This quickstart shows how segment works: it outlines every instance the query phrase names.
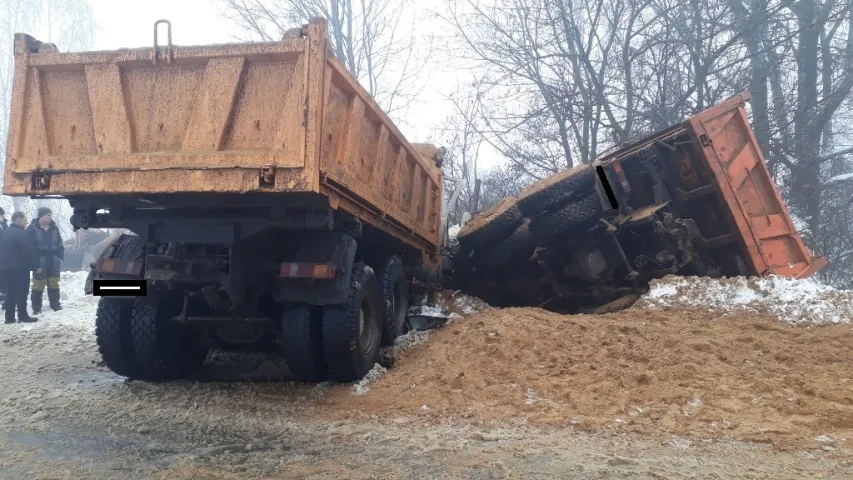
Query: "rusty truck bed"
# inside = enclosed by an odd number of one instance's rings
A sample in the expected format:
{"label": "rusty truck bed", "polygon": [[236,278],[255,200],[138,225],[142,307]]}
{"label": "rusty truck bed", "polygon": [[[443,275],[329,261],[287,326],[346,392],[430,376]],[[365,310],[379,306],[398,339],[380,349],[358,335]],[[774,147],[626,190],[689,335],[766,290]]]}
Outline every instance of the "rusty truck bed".
{"label": "rusty truck bed", "polygon": [[276,193],[305,192],[327,196],[333,208],[340,208],[428,253],[438,252],[442,171],[422,153],[429,147],[414,148],[340,62],[329,53],[326,22],[313,21],[299,32],[278,42],[183,47],[171,45],[171,25],[168,44],[150,48],[63,54],[23,33],[16,36],[14,81],[4,191],[8,195],[126,195],[192,193]]}
{"label": "rusty truck bed", "polygon": [[[804,243],[770,174],[743,105],[750,97],[749,92],[744,92],[720,104],[703,111],[672,127],[612,153],[596,163],[606,166],[619,184],[625,178],[616,167],[623,161],[632,157],[654,145],[667,145],[686,135],[690,139],[691,149],[673,149],[672,157],[677,165],[678,176],[670,181],[677,184],[680,195],[676,201],[693,201],[693,216],[702,231],[720,231],[718,239],[709,239],[709,245],[733,243],[740,245],[750,274],[755,275],[775,274],[794,278],[807,278],[827,264],[826,257],[814,257]],[[710,178],[711,184],[702,184],[702,177]],[[718,202],[722,208],[713,209]],[[730,225],[721,230],[719,225]]]}

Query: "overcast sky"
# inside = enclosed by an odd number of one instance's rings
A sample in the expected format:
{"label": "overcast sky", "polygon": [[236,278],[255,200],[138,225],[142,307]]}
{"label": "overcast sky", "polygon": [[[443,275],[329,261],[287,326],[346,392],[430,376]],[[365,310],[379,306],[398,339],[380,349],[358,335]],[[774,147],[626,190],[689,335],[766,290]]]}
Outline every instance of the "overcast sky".
{"label": "overcast sky", "polygon": [[[221,17],[221,4],[216,0],[90,0],[98,27],[95,39],[94,49],[101,50],[150,46],[153,41],[153,25],[157,19],[166,19],[171,22],[173,31],[173,43],[177,45],[191,45],[233,42],[235,34],[240,33],[231,22]],[[398,125],[411,143],[428,141],[441,127],[442,122],[452,111],[452,107],[445,99],[463,79],[464,75],[447,69],[434,53],[429,71],[431,80],[421,95],[421,101],[413,106],[406,118],[408,125]],[[420,27],[435,32],[447,30],[436,20],[423,23]],[[413,4],[417,3],[432,9],[437,2],[433,0],[408,0]],[[490,165],[489,159],[481,159],[481,164]]]}

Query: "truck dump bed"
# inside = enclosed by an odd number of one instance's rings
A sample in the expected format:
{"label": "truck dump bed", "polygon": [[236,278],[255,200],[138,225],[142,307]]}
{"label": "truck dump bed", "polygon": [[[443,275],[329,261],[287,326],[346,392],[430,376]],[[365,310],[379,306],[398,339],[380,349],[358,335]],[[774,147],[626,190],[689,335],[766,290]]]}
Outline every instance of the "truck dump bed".
{"label": "truck dump bed", "polygon": [[155,27],[155,47],[101,52],[63,53],[24,34],[16,35],[14,81],[4,195],[120,195],[265,192],[269,194],[304,193],[325,195],[334,208],[341,208],[418,248],[435,255],[439,242],[442,175],[433,158],[426,158],[412,147],[374,101],[328,50],[327,24],[320,19],[276,42],[186,47],[172,46],[170,25],[168,45],[158,47]]}
{"label": "truck dump bed", "polygon": [[518,198],[511,198],[477,216],[459,232],[460,254],[456,256],[454,276],[461,288],[501,305],[533,305],[568,311],[594,306],[607,309],[626,305],[647,287],[649,281],[669,274],[711,276],[770,275],[805,279],[827,264],[826,258],[814,256],[804,244],[768,170],[743,106],[750,94],[743,93],[667,129],[606,154],[592,163],[559,173],[525,189]]}
{"label": "truck dump bed", "polygon": [[[666,130],[611,154],[597,163],[606,167],[613,181],[621,183],[619,164],[651,146],[671,144],[680,137],[690,140],[692,148],[674,150],[673,161],[680,176],[665,179],[678,194],[670,201],[692,207],[692,217],[702,231],[712,231],[712,222],[724,222],[727,232],[716,241],[739,245],[751,275],[762,276],[772,274],[795,278],[807,278],[828,263],[825,257],[815,258],[805,245],[771,176],[759,145],[750,125],[743,105],[751,97],[745,91],[717,106],[705,110]],[[723,215],[706,215],[701,212],[711,212],[711,204],[720,209]],[[708,183],[702,184],[704,178]]]}

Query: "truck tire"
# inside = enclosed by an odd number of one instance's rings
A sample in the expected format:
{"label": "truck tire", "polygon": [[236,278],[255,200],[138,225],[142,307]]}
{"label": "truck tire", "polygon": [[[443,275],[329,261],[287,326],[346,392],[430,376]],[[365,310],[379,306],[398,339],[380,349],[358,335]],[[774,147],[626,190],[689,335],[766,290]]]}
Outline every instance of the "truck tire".
{"label": "truck tire", "polygon": [[182,379],[195,372],[203,364],[209,349],[202,345],[198,338],[184,326],[172,321],[170,317],[179,313],[181,308],[178,299],[167,297],[152,299],[148,297],[139,297],[133,300],[130,324],[133,350],[139,366],[139,379],[154,381],[166,381]]}
{"label": "truck tire", "polygon": [[106,297],[99,300],[96,314],[95,331],[98,349],[104,363],[110,370],[118,375],[126,377],[133,377],[138,374],[138,370],[131,340],[130,323],[132,300],[111,298]]}
{"label": "truck tire", "polygon": [[494,242],[504,234],[511,231],[521,223],[523,218],[515,203],[515,197],[508,197],[492,206],[482,213],[475,216],[459,231],[457,238],[464,250],[471,250],[487,242]]}
{"label": "truck tire", "polygon": [[554,211],[546,213],[532,219],[529,225],[530,230],[537,242],[542,243],[550,242],[557,236],[562,235],[575,229],[595,222],[602,210],[597,192],[593,191],[592,193],[580,199],[569,203]]}
{"label": "truck tire", "polygon": [[141,237],[134,235],[130,235],[124,234],[115,242],[118,244],[113,258],[125,261],[133,261],[143,258],[145,254],[145,243]]}
{"label": "truck tire", "polygon": [[525,216],[533,217],[539,213],[560,204],[587,194],[593,186],[596,176],[594,168],[590,165],[582,164],[570,169],[565,170],[526,187],[520,195],[517,201],[518,210]]}
{"label": "truck tire", "polygon": [[347,304],[325,306],[323,314],[323,341],[326,363],[331,378],[342,383],[361,380],[378,361],[382,334],[381,302],[377,279],[373,270],[362,263],[357,263],[353,266],[351,285]]}
{"label": "truck tire", "polygon": [[308,305],[301,305],[287,308],[283,312],[281,325],[283,340],[284,354],[289,371],[297,381],[311,383],[322,382],[328,378],[328,371],[324,360],[322,333],[323,327],[322,308]]}
{"label": "truck tire", "polygon": [[529,229],[530,220],[526,219],[509,237],[501,241],[485,254],[483,260],[487,262],[489,266],[498,266],[503,264],[508,261],[518,259],[526,255],[532,255],[535,244],[535,240]]}
{"label": "truck tire", "polygon": [[409,291],[402,261],[398,256],[391,256],[386,259],[379,273],[379,280],[382,297],[383,310],[382,317],[383,321],[382,330],[382,346],[388,346],[393,345],[395,339],[406,333],[406,319],[409,302]]}
{"label": "truck tire", "polygon": [[[114,241],[116,249],[110,258],[112,258],[123,261],[133,261],[141,259],[145,256],[145,243],[140,236],[123,234]],[[85,283],[84,292],[87,294],[91,294],[93,290],[93,285],[95,274],[94,269],[87,265],[82,267],[90,269]],[[106,247],[105,252],[111,247]]]}

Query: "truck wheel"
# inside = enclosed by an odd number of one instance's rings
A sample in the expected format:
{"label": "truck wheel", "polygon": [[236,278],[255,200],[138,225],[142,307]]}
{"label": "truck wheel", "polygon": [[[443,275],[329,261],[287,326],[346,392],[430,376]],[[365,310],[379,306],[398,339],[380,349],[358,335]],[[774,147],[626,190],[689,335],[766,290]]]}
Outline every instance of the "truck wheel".
{"label": "truck wheel", "polygon": [[406,319],[409,302],[409,295],[408,286],[401,258],[393,256],[386,259],[379,275],[383,307],[383,314],[382,345],[387,346],[393,345],[395,339],[406,333]]}
{"label": "truck wheel", "polygon": [[322,308],[308,305],[300,305],[284,309],[281,326],[283,339],[284,354],[289,371],[297,381],[314,383],[324,381],[329,377],[323,353],[322,329],[323,330]]}
{"label": "truck wheel", "polygon": [[145,297],[139,297],[133,300],[130,323],[133,349],[140,369],[139,379],[155,381],[165,381],[181,379],[195,372],[205,360],[209,349],[201,344],[199,336],[169,318],[181,312],[181,303],[177,298],[167,297],[152,299]]}
{"label": "truck wheel", "polygon": [[145,244],[142,238],[138,236],[124,234],[117,240],[118,246],[117,244],[116,252],[113,258],[125,261],[133,261],[143,258],[145,254]]}
{"label": "truck wheel", "polygon": [[[140,236],[124,234],[117,238],[114,243],[116,248],[111,258],[123,261],[134,261],[144,258],[146,244]],[[84,292],[87,294],[91,294],[93,290],[93,283],[95,276],[95,270],[84,264],[83,268],[89,268],[89,272],[85,283]],[[110,248],[108,246],[104,253]],[[101,258],[105,258],[102,253]]]}
{"label": "truck wheel", "polygon": [[100,354],[105,364],[112,372],[125,377],[132,377],[138,374],[138,370],[131,340],[130,323],[132,300],[111,298],[100,298],[96,314],[95,330],[98,348]]}
{"label": "truck wheel", "polygon": [[475,216],[459,231],[457,238],[464,250],[471,250],[487,242],[493,242],[506,233],[512,230],[522,222],[522,215],[515,203],[515,197],[509,197],[494,205],[482,213]]}
{"label": "truck wheel", "polygon": [[382,333],[381,306],[378,283],[373,270],[362,263],[357,263],[353,268],[349,298],[346,304],[325,306],[323,316],[323,342],[326,362],[331,378],[339,382],[351,382],[363,378],[378,360]]}
{"label": "truck wheel", "polygon": [[555,236],[562,235],[575,229],[595,222],[602,210],[597,192],[593,191],[592,193],[581,199],[570,203],[554,211],[546,213],[532,219],[529,225],[530,230],[536,240],[541,243],[546,243],[553,240]]}
{"label": "truck wheel", "polygon": [[529,229],[529,220],[525,219],[524,223],[517,228],[510,236],[500,242],[493,248],[485,254],[483,259],[491,265],[498,266],[510,260],[514,260],[523,257],[526,253],[528,256],[532,255],[535,241]]}
{"label": "truck wheel", "polygon": [[593,186],[596,175],[593,166],[582,164],[570,169],[565,170],[526,187],[520,195],[517,201],[518,210],[524,215],[532,217],[548,209],[572,199],[585,195]]}

